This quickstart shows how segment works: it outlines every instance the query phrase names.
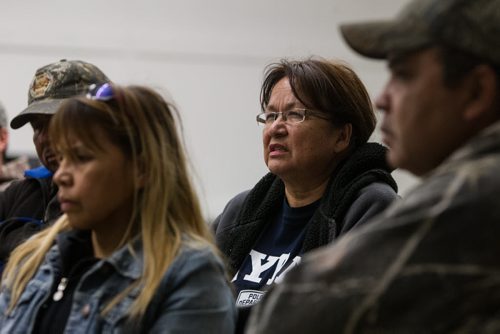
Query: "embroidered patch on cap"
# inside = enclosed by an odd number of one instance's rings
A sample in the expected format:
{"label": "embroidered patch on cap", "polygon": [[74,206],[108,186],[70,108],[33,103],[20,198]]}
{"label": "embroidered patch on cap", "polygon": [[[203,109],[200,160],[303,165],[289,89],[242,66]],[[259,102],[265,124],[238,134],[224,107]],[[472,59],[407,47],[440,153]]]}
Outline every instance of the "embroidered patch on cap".
{"label": "embroidered patch on cap", "polygon": [[30,94],[33,99],[36,99],[40,97],[45,96],[46,91],[51,87],[53,82],[53,78],[51,74],[47,72],[45,72],[36,75],[30,89]]}

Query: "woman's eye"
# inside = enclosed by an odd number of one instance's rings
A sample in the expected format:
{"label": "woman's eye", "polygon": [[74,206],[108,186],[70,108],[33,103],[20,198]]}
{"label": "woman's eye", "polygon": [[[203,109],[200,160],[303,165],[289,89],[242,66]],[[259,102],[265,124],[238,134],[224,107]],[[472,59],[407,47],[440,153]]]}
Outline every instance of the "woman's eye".
{"label": "woman's eye", "polygon": [[276,113],[272,112],[271,112],[264,114],[266,122],[273,122],[276,118]]}
{"label": "woman's eye", "polygon": [[77,153],[75,156],[75,159],[80,162],[84,162],[89,161],[93,158],[91,157],[93,156],[86,154]]}
{"label": "woman's eye", "polygon": [[293,121],[301,121],[303,118],[303,114],[301,112],[295,111],[289,111],[287,117],[289,119]]}
{"label": "woman's eye", "polygon": [[93,159],[94,156],[91,151],[90,153],[88,150],[83,150],[80,149],[73,151],[71,155],[73,160],[76,162],[86,162]]}

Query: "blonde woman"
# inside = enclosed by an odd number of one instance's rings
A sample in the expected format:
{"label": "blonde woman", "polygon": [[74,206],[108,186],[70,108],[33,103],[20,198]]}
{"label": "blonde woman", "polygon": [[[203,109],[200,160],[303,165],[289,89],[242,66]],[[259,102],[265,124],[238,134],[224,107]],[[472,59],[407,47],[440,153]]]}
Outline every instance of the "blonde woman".
{"label": "blonde woman", "polygon": [[111,84],[104,84],[85,97],[72,98],[62,105],[53,118],[50,129],[51,141],[60,158],[60,166],[54,177],[59,189],[58,197],[64,215],[51,227],[38,234],[17,248],[11,256],[3,276],[0,298],[0,333],[114,333],[118,332],[149,333],[233,333],[235,312],[233,296],[226,279],[222,263],[217,255],[200,212],[200,207],[187,173],[186,161],[179,138],[172,108],[156,93],[145,87],[122,87]]}

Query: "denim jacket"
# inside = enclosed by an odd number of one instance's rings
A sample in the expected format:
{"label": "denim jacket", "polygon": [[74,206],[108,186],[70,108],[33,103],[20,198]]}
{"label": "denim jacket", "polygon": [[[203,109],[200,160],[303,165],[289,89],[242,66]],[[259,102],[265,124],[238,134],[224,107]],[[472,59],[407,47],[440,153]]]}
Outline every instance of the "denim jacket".
{"label": "denim jacket", "polygon": [[[174,261],[165,274],[143,317],[134,321],[128,321],[126,312],[141,290],[140,286],[133,289],[105,315],[101,315],[102,310],[112,298],[124,290],[142,275],[143,263],[142,244],[138,238],[134,244],[132,253],[130,245],[125,246],[107,258],[98,261],[82,276],[73,295],[72,307],[65,328],[65,333],[218,333],[230,333],[234,332],[235,310],[233,294],[226,280],[222,263],[208,248],[192,248],[185,243]],[[26,287],[13,311],[6,315],[11,292],[3,285],[0,295],[0,334],[31,333],[35,324],[36,315],[45,301],[50,298],[61,251],[56,243],[47,253],[44,261]]]}

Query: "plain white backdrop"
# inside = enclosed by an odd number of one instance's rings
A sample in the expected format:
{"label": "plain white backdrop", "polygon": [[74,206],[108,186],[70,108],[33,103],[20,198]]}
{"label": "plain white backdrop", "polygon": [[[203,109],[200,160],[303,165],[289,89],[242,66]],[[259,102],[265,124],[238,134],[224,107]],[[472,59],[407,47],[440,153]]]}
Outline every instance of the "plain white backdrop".
{"label": "plain white backdrop", "polygon": [[[370,19],[386,18],[397,13],[407,0],[206,0],[130,0],[44,1],[26,0],[0,3],[0,98],[11,118],[26,107],[28,87],[37,68],[63,58],[85,60],[98,66],[115,82],[122,84],[145,84],[158,89],[178,107],[183,121],[184,137],[194,171],[194,178],[207,219],[214,218],[232,196],[245,189],[251,188],[267,171],[262,155],[261,132],[255,121],[255,116],[259,111],[259,92],[265,65],[283,58],[304,58],[314,55],[342,60],[351,65],[365,83],[373,100],[386,82],[387,72],[383,62],[364,59],[352,52],[341,39],[338,28],[339,23]],[[34,154],[31,128],[27,125],[20,129],[10,131],[10,154]],[[418,181],[402,171],[396,171],[395,175],[402,195]],[[371,140],[379,142],[380,136],[377,130]]]}

